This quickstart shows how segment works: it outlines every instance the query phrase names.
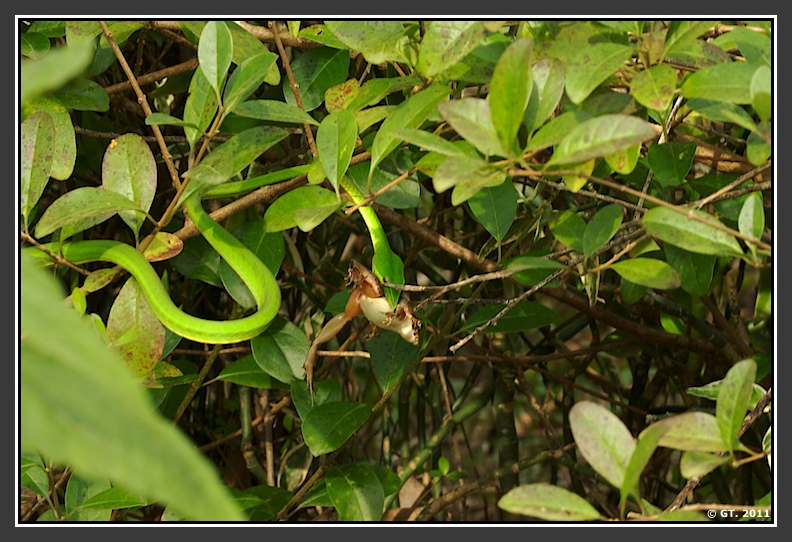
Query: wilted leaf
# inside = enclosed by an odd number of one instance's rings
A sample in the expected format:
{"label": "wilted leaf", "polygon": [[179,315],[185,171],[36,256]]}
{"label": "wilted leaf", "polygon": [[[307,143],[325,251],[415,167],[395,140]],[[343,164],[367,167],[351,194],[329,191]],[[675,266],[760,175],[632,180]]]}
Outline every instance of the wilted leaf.
{"label": "wilted leaf", "polygon": [[570,411],[569,418],[570,428],[578,449],[586,460],[596,471],[617,488],[622,488],[625,472],[636,445],[636,441],[622,421],[609,410],[599,404],[588,401],[582,401],[575,404]]}

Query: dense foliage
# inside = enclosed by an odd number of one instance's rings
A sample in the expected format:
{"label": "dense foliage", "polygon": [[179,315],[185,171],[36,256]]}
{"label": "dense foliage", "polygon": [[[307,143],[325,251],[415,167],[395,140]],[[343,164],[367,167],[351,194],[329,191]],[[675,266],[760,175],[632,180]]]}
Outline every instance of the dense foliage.
{"label": "dense foliage", "polygon": [[[773,378],[772,257],[772,21],[42,21],[19,20],[20,74],[21,410],[20,521],[125,521],[180,520],[482,521],[644,519],[726,521],[772,519],[771,406]],[[372,270],[390,307],[405,299],[421,325],[419,345],[353,316],[363,295],[347,277],[352,259]],[[318,335],[312,388],[307,385],[304,364]]]}

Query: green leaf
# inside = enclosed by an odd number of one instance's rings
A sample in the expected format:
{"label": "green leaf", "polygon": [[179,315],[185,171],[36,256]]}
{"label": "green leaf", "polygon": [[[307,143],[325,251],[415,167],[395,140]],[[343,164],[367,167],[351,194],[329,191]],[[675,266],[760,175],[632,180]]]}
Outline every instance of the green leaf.
{"label": "green leaf", "polygon": [[267,389],[288,389],[288,386],[281,382],[262,370],[252,355],[247,355],[240,359],[229,363],[220,373],[215,380],[225,381],[244,386]]}
{"label": "green leaf", "polygon": [[[441,193],[453,187],[452,200],[452,205],[459,205],[474,195],[480,190],[487,186],[495,186],[501,184],[505,181],[506,175],[503,169],[489,166],[481,160],[463,156],[450,156],[439,165],[435,171],[433,179],[433,185],[436,192]],[[457,190],[461,185],[461,190]]]}
{"label": "green leaf", "polygon": [[461,60],[479,44],[487,32],[481,21],[435,20],[428,23],[426,31],[421,41],[416,68],[425,78],[430,79]]}
{"label": "green leaf", "polygon": [[591,218],[586,227],[583,237],[583,254],[587,258],[613,238],[621,225],[623,218],[623,211],[621,205],[613,203],[603,207]]}
{"label": "green leaf", "polygon": [[392,135],[394,130],[417,128],[426,120],[438,104],[448,97],[450,90],[446,85],[433,85],[413,95],[402,103],[388,115],[375,136],[371,148],[371,160],[369,174],[369,179],[372,175],[374,170],[387,155],[399,146],[402,140]]}
{"label": "green leaf", "polygon": [[217,287],[222,287],[223,285],[219,275],[222,261],[221,257],[201,235],[186,240],[181,252],[169,261],[177,271],[185,277],[202,281]]}
{"label": "green leaf", "polygon": [[715,44],[699,40],[684,44],[667,56],[666,60],[672,61],[696,69],[723,63],[731,62],[732,60],[728,53]]}
{"label": "green leaf", "polygon": [[332,401],[313,407],[303,419],[302,432],[305,442],[315,457],[334,451],[342,445],[367,421],[371,413],[371,408],[367,404],[345,401]]}
{"label": "green leaf", "polygon": [[674,69],[666,65],[657,65],[640,72],[633,78],[630,84],[630,93],[640,104],[652,110],[660,112],[666,111],[675,95],[677,86],[677,75]]}
{"label": "green leaf", "polygon": [[105,90],[96,82],[86,79],[79,78],[59,88],[52,93],[52,99],[61,104],[64,108],[85,111],[93,111],[104,112],[109,110],[110,105],[109,96]]}
{"label": "green leaf", "polygon": [[[747,196],[741,209],[738,222],[739,231],[744,235],[757,239],[761,239],[765,224],[765,214],[761,195],[757,191]],[[749,248],[754,248],[754,244],[748,244]]]}
{"label": "green leaf", "polygon": [[114,510],[140,507],[147,505],[147,501],[118,487],[111,487],[84,500],[78,508],[82,510],[87,509],[96,509],[109,511]]}
{"label": "green leaf", "polygon": [[730,62],[703,68],[689,76],[682,85],[680,90],[683,97],[690,99],[695,98],[705,98],[710,100],[741,104],[752,104],[751,82],[759,65],[743,62]]}
{"label": "green leaf", "polygon": [[574,249],[580,252],[584,252],[583,238],[585,234],[587,224],[579,214],[568,210],[562,212],[550,221],[550,227],[557,240],[569,247]]}
{"label": "green leaf", "polygon": [[663,261],[650,258],[633,258],[621,261],[611,265],[610,268],[624,278],[635,284],[643,285],[650,288],[667,290],[678,288],[681,284],[681,280],[677,272],[670,265]]}
{"label": "green leaf", "polygon": [[[538,302],[520,301],[495,324],[485,328],[484,333],[518,333],[557,323],[559,314]],[[506,307],[501,304],[488,304],[476,311],[462,326],[461,330],[472,330],[488,322]]]}
{"label": "green leaf", "polygon": [[53,159],[51,143],[55,136],[55,127],[52,118],[49,113],[41,111],[33,114],[23,121],[20,130],[20,179],[21,183],[20,192],[20,210],[24,218],[25,230],[28,226],[28,219],[33,209],[38,202],[49,180]]}
{"label": "green leaf", "polygon": [[672,20],[669,25],[668,30],[666,34],[662,56],[661,60],[684,46],[695,40],[704,33],[718,23],[718,21],[700,21],[678,20]]}
{"label": "green leaf", "polygon": [[360,88],[360,92],[347,107],[350,111],[358,111],[366,107],[376,105],[382,101],[385,97],[396,92],[401,92],[409,89],[421,83],[421,78],[416,75],[409,75],[405,77],[384,77],[380,79],[370,79],[364,83]]}
{"label": "green leaf", "polygon": [[[257,522],[270,521],[274,520],[279,511],[283,509],[294,496],[290,491],[281,487],[276,487],[265,485],[255,485],[243,491],[232,488],[231,490],[236,502],[244,511],[250,521]],[[290,456],[283,459],[288,462],[294,456]]]}
{"label": "green leaf", "polygon": [[75,44],[54,48],[38,59],[21,59],[20,64],[20,102],[23,107],[31,100],[51,91],[59,89],[75,77],[83,73],[90,65],[95,55],[94,44],[88,41],[82,41]]}
{"label": "green leaf", "polygon": [[661,521],[682,522],[705,521],[710,521],[706,515],[696,510],[677,509],[669,512],[664,512],[660,514],[656,521],[661,522]]}
{"label": "green leaf", "polygon": [[356,145],[357,133],[357,127],[354,116],[350,111],[341,110],[330,114],[322,120],[316,135],[316,144],[322,166],[326,176],[338,194],[339,184],[348,169],[351,158]]}
{"label": "green leaf", "polygon": [[651,144],[648,150],[647,157],[649,165],[654,173],[654,177],[663,187],[676,186],[682,184],[691,168],[695,156],[696,146],[695,142],[679,142],[675,141],[661,144]]}
{"label": "green leaf", "polygon": [[[82,505],[86,500],[90,500],[96,495],[108,490],[111,486],[107,479],[86,479],[77,474],[73,474],[69,477],[62,505],[62,511],[64,515],[70,522],[82,521],[109,521],[113,509],[83,509]],[[141,504],[141,500],[137,499],[139,507]]]}
{"label": "green leaf", "polygon": [[327,20],[324,25],[346,46],[352,50],[361,51],[366,61],[372,64],[379,64],[390,61],[404,61],[403,57],[397,49],[404,35],[404,28],[402,22],[391,20],[383,20],[339,21]]}
{"label": "green leaf", "polygon": [[146,125],[167,125],[189,127],[198,130],[198,126],[194,124],[184,121],[176,117],[162,113],[155,112],[147,116],[145,120]]}
{"label": "green leaf", "polygon": [[152,371],[162,356],[166,335],[165,328],[154,312],[146,296],[134,278],[129,278],[121,289],[110,310],[107,321],[107,337],[109,341],[121,355],[127,365],[137,377],[143,377]]}
{"label": "green leaf", "polygon": [[[335,50],[324,47],[305,51],[292,62],[291,66],[293,74],[299,90],[304,111],[309,112],[317,108],[323,103],[325,93],[329,88],[347,81],[350,61],[349,52],[345,50]],[[291,86],[284,85],[284,98],[289,105],[298,106]]]}
{"label": "green leaf", "polygon": [[666,244],[664,248],[666,261],[679,273],[682,289],[688,293],[695,296],[705,295],[708,291],[712,281],[716,257],[712,255],[694,253],[671,244]]}
{"label": "green leaf", "polygon": [[81,187],[68,192],[53,202],[44,213],[35,228],[36,238],[42,238],[60,228],[68,229],[69,236],[62,235],[62,239],[89,228],[106,220],[120,211],[127,210],[140,210],[136,204],[124,196],[101,187]]}
{"label": "green leaf", "polygon": [[199,67],[205,76],[219,101],[228,70],[232,62],[233,46],[231,34],[224,21],[209,21],[203,29],[198,45],[198,51]]}
{"label": "green leaf", "polygon": [[661,446],[686,451],[686,450],[709,452],[728,452],[730,448],[722,439],[718,421],[715,416],[701,411],[691,411],[658,421],[654,425],[661,425],[667,428],[657,445]]}
{"label": "green leaf", "polygon": [[464,152],[457,146],[448,140],[436,134],[427,131],[415,129],[405,129],[391,130],[393,136],[403,140],[408,143],[418,146],[421,150],[432,151],[449,156],[460,155],[464,155]]}
{"label": "green leaf", "polygon": [[338,402],[342,401],[342,394],[341,385],[338,380],[333,379],[322,382],[316,382],[313,397],[309,394],[305,381],[296,381],[291,384],[290,388],[292,399],[298,414],[301,419],[305,419],[309,411],[318,406],[330,402]]}
{"label": "green leaf", "polygon": [[274,66],[278,57],[273,53],[266,51],[246,59],[242,62],[230,76],[223,100],[224,114],[235,112],[236,108],[240,103],[251,95],[263,82],[270,69]]}
{"label": "green leaf", "polygon": [[[108,146],[102,162],[102,187],[122,195],[137,204],[138,208],[144,211],[149,211],[155,195],[157,186],[157,169],[156,162],[148,144],[139,135],[130,133],[121,136],[115,140],[117,144]],[[118,213],[122,219],[132,230],[136,238],[145,220],[144,216],[134,211],[123,211]]]}
{"label": "green leaf", "polygon": [[733,365],[728,371],[721,384],[716,403],[716,416],[723,442],[727,444],[731,452],[737,439],[739,431],[750,404],[750,400],[757,369],[756,362],[751,359],[745,359]]}
{"label": "green leaf", "polygon": [[526,151],[532,151],[544,149],[559,144],[573,128],[592,118],[590,114],[581,110],[575,110],[562,113],[545,124],[534,134],[526,148]]}
{"label": "green leaf", "polygon": [[704,211],[690,209],[686,214],[700,218],[695,220],[666,207],[658,207],[650,210],[643,216],[642,223],[649,234],[665,242],[695,253],[716,255],[741,257],[743,252],[735,238],[731,235],[710,225],[721,224],[718,220]]}
{"label": "green leaf", "polygon": [[[723,380],[718,380],[702,386],[686,388],[685,392],[692,396],[700,397],[715,401],[716,401],[723,383]],[[749,402],[748,409],[750,410],[754,408],[758,402],[765,394],[766,390],[754,382]]]}
{"label": "green leaf", "polygon": [[[376,198],[379,204],[392,209],[414,209],[420,205],[421,187],[415,176],[411,175],[386,191]],[[372,193],[376,193],[401,175],[398,171],[384,168],[387,162],[374,171],[370,186]],[[350,167],[347,173],[347,179],[352,181],[363,194],[367,186],[368,165],[364,162]]]}
{"label": "green leaf", "polygon": [[588,183],[588,177],[593,172],[595,165],[595,160],[591,159],[584,163],[567,166],[568,173],[565,173],[562,178],[563,182],[569,189],[572,193],[576,193]]}
{"label": "green leaf", "polygon": [[751,103],[762,121],[769,121],[772,116],[772,94],[771,71],[769,67],[765,66],[760,66],[754,73],[750,85]]}
{"label": "green leaf", "polygon": [[524,114],[532,92],[533,81],[531,67],[534,41],[529,39],[521,39],[512,43],[504,52],[496,64],[490,85],[490,89],[488,97],[492,122],[504,149],[513,154],[516,141],[517,133],[523,121]]}
{"label": "green leaf", "polygon": [[299,226],[305,231],[309,231],[318,225],[342,206],[344,202],[339,202],[337,197],[333,192],[318,186],[302,186],[288,192],[280,197],[268,207],[264,215],[267,231],[276,232]]}
{"label": "green leaf", "polygon": [[558,261],[536,256],[525,254],[516,257],[504,263],[506,269],[516,272],[512,276],[516,280],[526,285],[531,286],[537,284],[559,269],[569,269]]}
{"label": "green leaf", "polygon": [[639,488],[639,481],[644,469],[653,455],[658,445],[660,439],[668,428],[664,426],[653,425],[642,432],[630,457],[624,473],[624,477],[622,485],[620,488],[620,512],[623,517],[627,499],[633,496],[636,500],[640,497]]}
{"label": "green leaf", "polygon": [[360,88],[357,79],[351,78],[344,82],[329,89],[325,92],[325,104],[329,113],[333,113],[339,111],[348,109],[349,104],[353,102],[360,92]]}
{"label": "green leaf", "polygon": [[267,150],[288,136],[289,132],[282,128],[267,126],[257,126],[243,131],[233,136],[211,152],[196,166],[186,171],[183,176],[195,179],[208,184],[218,184],[226,181],[249,165]]}
{"label": "green leaf", "polygon": [[736,44],[741,54],[748,62],[765,64],[768,68],[772,66],[772,40],[768,35],[760,33],[745,27],[738,26],[732,29],[728,35]]}
{"label": "green leaf", "polygon": [[335,466],[329,469],[325,478],[328,493],[342,521],[378,521],[382,519],[384,503],[384,490],[379,478],[371,466],[364,463],[348,463],[343,465]]}
{"label": "green leaf", "polygon": [[735,104],[725,102],[709,100],[701,98],[695,98],[688,101],[686,105],[695,112],[708,119],[719,122],[727,122],[732,123],[752,131],[756,131],[757,127],[750,114],[743,108]]}
{"label": "green leaf", "polygon": [[511,154],[503,146],[500,138],[495,128],[490,110],[490,102],[484,99],[476,98],[464,98],[459,100],[446,101],[438,105],[438,109],[445,119],[457,133],[472,144],[485,155],[507,156]]}
{"label": "green leaf", "polygon": [[626,469],[636,447],[636,441],[622,421],[608,409],[596,403],[588,401],[580,401],[573,406],[569,414],[569,424],[577,447],[591,467],[618,489],[623,486]]}
{"label": "green leaf", "polygon": [[276,100],[248,100],[239,105],[235,110],[235,114],[240,116],[268,121],[298,124],[310,124],[318,127],[319,122],[299,108],[288,103]]}
{"label": "green leaf", "polygon": [[201,69],[196,69],[190,82],[187,99],[186,97],[183,119],[186,124],[184,130],[191,150],[209,126],[218,110],[218,99],[208,80]]}
{"label": "green leaf", "polygon": [[629,175],[635,168],[637,164],[641,149],[641,145],[639,144],[629,148],[606,155],[603,157],[606,163],[615,171],[623,175]]}
{"label": "green leaf", "polygon": [[[269,52],[266,46],[246,28],[241,27],[237,21],[225,21],[227,27],[231,34],[233,47],[232,62],[238,66],[242,64],[247,59]],[[264,80],[269,84],[275,86],[280,83],[280,78],[278,66],[273,65]],[[200,24],[204,21],[196,21]]]}
{"label": "green leaf", "polygon": [[397,106],[387,105],[383,106],[378,106],[356,111],[354,113],[356,122],[358,127],[358,132],[362,133],[372,126],[378,123],[388,116]]}
{"label": "green leaf", "polygon": [[420,348],[405,341],[396,333],[388,331],[369,340],[368,345],[372,370],[385,393],[394,386],[407,368],[409,368],[419,354]]}
{"label": "green leaf", "polygon": [[90,325],[60,302],[62,296],[55,282],[23,256],[21,273],[25,278],[21,286],[21,331],[24,338],[20,343],[22,362],[20,366],[21,400],[20,438],[23,451],[37,450],[58,463],[70,465],[75,473],[107,478],[132,494],[170,505],[191,520],[240,521],[242,517],[212,465],[174,425],[156,413],[148,397],[118,355],[108,349]]}
{"label": "green leaf", "polygon": [[565,77],[563,64],[555,58],[543,58],[536,63],[531,70],[532,81],[529,101],[525,109],[523,121],[529,132],[533,132],[543,125],[557,107],[564,92]]}
{"label": "green leaf", "polygon": [[770,137],[769,133],[770,125],[768,121],[763,121],[759,126],[762,136],[759,135],[755,132],[751,132],[748,136],[746,146],[746,156],[752,164],[757,166],[762,164],[772,155],[772,149],[769,143]]}
{"label": "green leaf", "polygon": [[505,182],[497,186],[488,188],[484,188],[471,197],[468,202],[471,211],[476,218],[498,242],[503,241],[516,216],[518,198],[513,183]]}
{"label": "green leaf", "polygon": [[20,54],[33,60],[43,57],[50,49],[50,40],[43,34],[30,31],[20,34]]}
{"label": "green leaf", "polygon": [[325,24],[314,24],[300,30],[299,35],[302,38],[314,41],[331,48],[338,49],[348,49],[348,47],[335,36]]}
{"label": "green leaf", "polygon": [[679,466],[681,475],[687,479],[704,476],[718,467],[732,460],[728,455],[718,455],[706,452],[690,451],[685,451],[681,457]]}
{"label": "green leaf", "polygon": [[579,104],[589,96],[591,92],[619,69],[624,67],[625,62],[629,59],[632,53],[631,47],[614,43],[595,43],[582,49],[567,66],[565,83],[567,95],[574,104]]}
{"label": "green leaf", "polygon": [[515,487],[498,500],[498,507],[508,512],[514,513],[549,521],[588,521],[600,519],[601,515],[589,502],[576,494],[562,488],[543,483],[536,483]]}
{"label": "green leaf", "polygon": [[304,333],[294,324],[280,317],[276,317],[264,333],[251,339],[250,343],[253,357],[261,369],[279,381],[288,384],[304,380],[304,364],[310,345]]}
{"label": "green leaf", "polygon": [[626,149],[656,137],[657,135],[651,124],[639,118],[627,115],[611,114],[592,118],[574,127],[564,137],[557,146],[548,164],[557,165],[567,165],[581,163]]}
{"label": "green leaf", "polygon": [[370,79],[363,83],[357,96],[348,104],[347,109],[355,112],[367,107],[377,105],[387,96],[392,93],[405,91],[412,88],[416,85],[420,84],[421,80],[417,75],[409,75],[411,76],[384,78]]}
{"label": "green leaf", "polygon": [[51,142],[50,148],[53,158],[50,176],[59,180],[66,180],[71,176],[74,169],[77,154],[75,133],[70,114],[65,107],[50,98],[38,98],[30,101],[22,107],[22,117],[25,121],[31,115],[39,111],[49,114],[54,125],[54,138]]}

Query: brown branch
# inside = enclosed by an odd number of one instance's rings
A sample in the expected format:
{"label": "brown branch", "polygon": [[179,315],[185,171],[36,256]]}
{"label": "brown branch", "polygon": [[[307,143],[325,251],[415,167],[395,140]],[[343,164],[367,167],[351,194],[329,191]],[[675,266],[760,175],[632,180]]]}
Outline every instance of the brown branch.
{"label": "brown branch", "polygon": [[109,94],[114,94],[124,92],[133,88],[132,81],[140,87],[178,74],[195,70],[198,66],[198,58],[193,58],[182,63],[135,78],[127,81],[111,85],[103,88]]}
{"label": "brown branch", "polygon": [[[648,327],[618,315],[596,305],[590,307],[586,299],[561,288],[550,288],[546,287],[538,292],[549,296],[589,316],[628,333],[642,340],[676,349],[687,350],[716,356],[720,350],[708,341],[669,333]],[[479,260],[478,255],[435,231],[414,221],[399,213],[375,203],[373,207],[381,219],[418,238],[441,249],[458,258],[474,269],[489,272],[497,270],[497,263],[487,259]]]}

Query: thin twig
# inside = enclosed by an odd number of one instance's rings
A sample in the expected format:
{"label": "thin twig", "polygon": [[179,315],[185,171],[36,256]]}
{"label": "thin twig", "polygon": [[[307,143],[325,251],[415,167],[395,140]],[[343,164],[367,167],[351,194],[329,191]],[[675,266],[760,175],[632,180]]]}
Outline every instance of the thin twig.
{"label": "thin twig", "polygon": [[[278,50],[292,90],[294,95],[297,106],[304,111],[304,109],[298,84],[291,69],[290,63],[280,35],[277,31],[274,21],[270,21],[268,25],[273,36]],[[303,124],[310,149],[314,158],[318,157],[318,152],[311,127],[307,122]]]}
{"label": "thin twig", "polygon": [[133,87],[131,81],[134,80],[139,87],[179,74],[195,70],[198,66],[198,58],[193,58],[182,63],[135,78],[131,80],[107,86],[103,89],[110,95],[126,91]]}
{"label": "thin twig", "polygon": [[768,251],[773,250],[770,245],[760,240],[744,234],[717,222],[709,222],[694,214],[689,208],[674,205],[662,199],[643,193],[628,186],[580,172],[568,170],[553,171],[544,173],[534,170],[529,170],[518,168],[510,168],[509,175],[515,177],[521,176],[536,177],[543,175],[551,175],[556,176],[571,175],[582,176],[591,181],[609,188],[635,196],[660,206],[665,207],[685,216],[692,220],[702,223],[764,249]]}
{"label": "thin twig", "polygon": [[760,173],[771,167],[771,162],[769,161],[761,165],[742,175],[737,179],[708,196],[690,204],[693,208],[700,209],[709,203],[716,200],[721,196],[729,192],[741,184],[754,177]]}
{"label": "thin twig", "polygon": [[397,177],[375,192],[376,193],[371,194],[362,201],[344,210],[346,215],[351,215],[361,207],[364,206],[369,205],[379,197],[411,175],[416,170],[413,168]]}

